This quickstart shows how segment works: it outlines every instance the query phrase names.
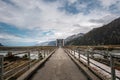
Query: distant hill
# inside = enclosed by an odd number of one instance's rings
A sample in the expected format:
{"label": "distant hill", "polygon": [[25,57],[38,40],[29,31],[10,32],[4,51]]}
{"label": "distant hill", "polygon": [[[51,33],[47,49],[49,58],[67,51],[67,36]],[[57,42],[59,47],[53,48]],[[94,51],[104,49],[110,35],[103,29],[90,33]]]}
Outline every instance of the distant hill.
{"label": "distant hill", "polygon": [[68,36],[65,40],[65,42],[68,42],[72,40],[80,37],[84,35],[83,33],[78,33],[80,34],[75,34],[71,36]]}
{"label": "distant hill", "polygon": [[65,45],[72,45],[74,40],[75,42],[81,38],[84,34],[82,33],[78,33],[80,34],[77,34],[70,36],[65,39]]}
{"label": "distant hill", "polygon": [[[65,44],[67,44],[71,43],[71,41],[77,38],[80,38],[78,37],[85,35],[82,33],[78,33],[80,34],[74,34],[76,35],[69,36],[65,39],[63,40],[65,40]],[[36,45],[38,46],[56,46],[56,41],[46,41],[48,42],[43,42]]]}
{"label": "distant hill", "polygon": [[81,38],[81,36],[75,39],[70,41],[67,45],[107,45],[111,44],[112,45],[116,45],[120,44],[120,18],[117,19],[108,24],[98,28],[95,28],[87,33],[83,36]]}
{"label": "distant hill", "polygon": [[47,44],[50,46],[56,46],[56,41],[51,41]]}
{"label": "distant hill", "polygon": [[0,42],[0,46],[4,46],[1,44]]}

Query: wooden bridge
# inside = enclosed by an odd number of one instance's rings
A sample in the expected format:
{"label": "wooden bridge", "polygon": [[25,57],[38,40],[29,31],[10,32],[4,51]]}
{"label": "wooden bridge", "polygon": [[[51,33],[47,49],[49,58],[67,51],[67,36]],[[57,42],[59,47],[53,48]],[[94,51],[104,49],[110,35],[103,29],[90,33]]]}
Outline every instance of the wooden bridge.
{"label": "wooden bridge", "polygon": [[[110,57],[107,59],[110,59],[110,66],[107,66],[93,59],[92,60],[93,54],[91,53],[94,53],[93,51],[91,52],[90,49],[86,51],[85,51],[86,49],[83,50],[81,47],[69,47],[59,48],[55,47],[43,48],[42,49],[37,47],[38,48],[27,50],[28,51],[24,51],[17,53],[16,53],[13,55],[28,54],[28,59],[25,63],[18,66],[12,69],[4,71],[5,67],[2,63],[0,69],[1,69],[0,74],[0,80],[120,80],[120,71],[115,69],[114,64],[114,59],[116,56],[116,55],[110,54],[106,57]],[[30,57],[31,54],[35,54],[38,55],[38,59],[32,60]],[[3,56],[1,56],[1,64],[3,60]],[[101,55],[103,56],[104,54],[102,53]],[[117,59],[118,59],[118,55],[117,54]],[[5,66],[9,67],[8,65]],[[10,65],[13,63],[9,64]]]}
{"label": "wooden bridge", "polygon": [[[37,71],[31,79],[32,80],[40,80],[38,79],[45,80],[87,80],[87,76],[80,71],[79,69],[74,63],[67,55],[62,48],[59,48],[51,57],[43,66],[42,68]],[[47,76],[44,76],[45,75]]]}

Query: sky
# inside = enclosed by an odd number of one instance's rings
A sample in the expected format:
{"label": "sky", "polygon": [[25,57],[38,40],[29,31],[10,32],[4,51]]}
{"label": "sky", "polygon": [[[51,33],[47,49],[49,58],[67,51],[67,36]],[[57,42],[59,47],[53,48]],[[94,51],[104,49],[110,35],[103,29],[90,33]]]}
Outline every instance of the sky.
{"label": "sky", "polygon": [[103,25],[107,24],[113,20],[119,17],[120,17],[120,0],[0,0],[0,43],[1,43],[6,46],[32,46],[40,43],[43,42],[55,40],[58,38],[63,38],[63,39],[71,35],[81,33],[86,33],[92,29],[95,28],[99,27]]}

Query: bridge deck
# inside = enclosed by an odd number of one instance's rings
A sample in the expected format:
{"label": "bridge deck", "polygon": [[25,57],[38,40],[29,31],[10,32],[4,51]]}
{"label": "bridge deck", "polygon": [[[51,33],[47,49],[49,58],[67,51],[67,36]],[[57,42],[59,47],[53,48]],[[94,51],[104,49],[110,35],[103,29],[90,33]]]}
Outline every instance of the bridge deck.
{"label": "bridge deck", "polygon": [[87,78],[79,69],[74,63],[67,55],[62,48],[59,48],[51,57],[45,64],[41,69],[39,69],[31,79],[32,80],[87,80]]}

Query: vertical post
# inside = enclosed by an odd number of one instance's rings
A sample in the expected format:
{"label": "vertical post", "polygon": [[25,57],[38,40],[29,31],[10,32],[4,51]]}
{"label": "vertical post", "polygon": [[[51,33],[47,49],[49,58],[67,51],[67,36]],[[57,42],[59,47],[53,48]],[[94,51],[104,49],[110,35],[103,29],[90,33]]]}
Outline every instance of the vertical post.
{"label": "vertical post", "polygon": [[75,48],[74,50],[74,57],[75,55]]}
{"label": "vertical post", "polygon": [[45,57],[45,49],[44,51],[44,59]]}
{"label": "vertical post", "polygon": [[89,66],[90,61],[89,60],[89,51],[87,51],[87,65]]}
{"label": "vertical post", "polygon": [[28,56],[29,62],[28,66],[29,64],[29,69],[31,66],[31,62],[30,55],[30,51],[28,51]]}
{"label": "vertical post", "polygon": [[80,61],[80,49],[78,49],[78,55]]}
{"label": "vertical post", "polygon": [[56,46],[58,46],[58,40],[56,40]]}
{"label": "vertical post", "polygon": [[50,51],[48,48],[48,56]]}
{"label": "vertical post", "polygon": [[38,49],[38,59],[40,59],[39,54],[40,56],[40,51]]}
{"label": "vertical post", "polygon": [[41,57],[41,53],[39,49],[38,51],[38,59],[42,58]]}
{"label": "vertical post", "polygon": [[51,51],[51,50],[50,48],[49,51],[49,55]]}
{"label": "vertical post", "polygon": [[47,50],[47,56],[49,54],[49,50]]}
{"label": "vertical post", "polygon": [[110,60],[111,72],[111,80],[115,80],[116,79],[115,76],[115,72],[114,63],[114,59],[112,54],[110,54]]}
{"label": "vertical post", "polygon": [[4,69],[3,66],[4,56],[2,55],[0,55],[0,80],[3,80],[3,72],[4,74],[3,69]]}
{"label": "vertical post", "polygon": [[70,54],[70,50],[69,48],[69,52]]}
{"label": "vertical post", "polygon": [[72,53],[72,48],[71,50],[71,55]]}
{"label": "vertical post", "polygon": [[64,42],[64,38],[63,41],[63,47],[65,45]]}

